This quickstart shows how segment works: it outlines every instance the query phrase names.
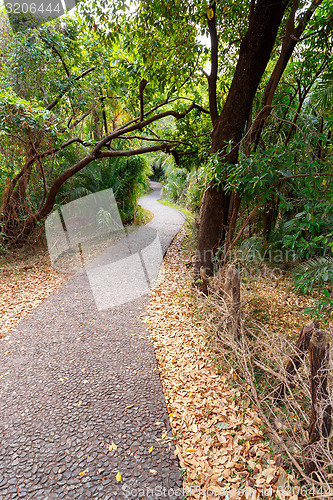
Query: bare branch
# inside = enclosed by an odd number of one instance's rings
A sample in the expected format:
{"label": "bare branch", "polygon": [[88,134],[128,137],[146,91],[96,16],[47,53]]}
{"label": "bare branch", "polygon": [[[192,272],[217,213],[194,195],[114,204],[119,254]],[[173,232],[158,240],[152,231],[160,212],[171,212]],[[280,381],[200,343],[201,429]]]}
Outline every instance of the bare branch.
{"label": "bare branch", "polygon": [[166,142],[170,144],[174,143],[177,144],[182,144],[188,146],[190,146],[190,144],[182,141],[174,140],[168,140],[160,138],[154,138],[139,136],[118,136],[118,139],[122,139],[127,140],[135,139],[147,141],[163,142],[166,143]]}
{"label": "bare branch", "polygon": [[218,62],[218,38],[216,24],[216,4],[214,1],[208,12],[213,11],[213,15],[210,19],[207,14],[207,20],[211,41],[211,71],[208,77],[209,93],[209,102],[210,114],[213,126],[218,119],[217,100],[217,94],[216,96],[217,88]]}
{"label": "bare branch", "polygon": [[199,69],[204,75],[207,79],[209,79],[209,75],[208,74],[204,69],[200,67]]}
{"label": "bare branch", "polygon": [[313,176],[314,177],[332,177],[333,175],[333,173],[329,173],[327,172],[325,173],[314,173],[298,174],[287,176],[279,178],[279,181],[285,181],[298,178],[304,178]]}
{"label": "bare branch", "polygon": [[145,127],[156,121],[166,117],[171,116],[175,117],[176,119],[180,119],[187,115],[190,111],[197,107],[193,103],[188,109],[181,113],[171,110],[160,113],[139,123],[136,123],[127,127],[121,127],[117,129],[103,139],[96,145],[91,154],[97,156],[102,147],[107,146],[110,141],[114,139],[119,137],[120,135],[129,133],[136,130],[140,130]]}
{"label": "bare branch", "polygon": [[89,116],[92,110],[90,110],[84,113],[75,121],[70,125],[69,123],[68,125],[68,129],[70,130],[74,128],[79,124],[88,116]]}
{"label": "bare branch", "polygon": [[100,151],[97,156],[96,159],[115,157],[128,157],[147,153],[157,151],[163,151],[170,152],[170,145],[167,143],[162,143],[162,144],[154,146],[138,148],[133,150],[122,150],[104,151]]}
{"label": "bare branch", "polygon": [[98,154],[90,154],[68,169],[59,176],[53,183],[49,191],[45,204],[34,216],[37,220],[41,220],[44,217],[49,214],[53,207],[58,192],[60,188],[67,180],[80,171],[90,163],[97,158],[99,159],[106,158],[123,156],[128,157],[136,155],[143,154],[150,152],[159,151],[159,150],[169,152],[170,146],[166,143],[145,148],[140,148],[135,150],[113,151],[99,151]]}
{"label": "bare branch", "polygon": [[287,123],[294,127],[298,129],[298,130],[301,134],[304,140],[307,142],[307,139],[304,133],[299,126],[295,123],[289,120],[278,117],[278,116],[271,113],[271,117],[275,118],[279,121]]}
{"label": "bare branch", "polygon": [[61,62],[68,77],[69,79],[70,77],[70,73],[66,64],[62,56],[56,47],[43,37],[41,37],[41,38],[45,44],[49,46],[56,54],[59,58]]}
{"label": "bare branch", "polygon": [[142,122],[144,117],[144,105],[143,96],[145,88],[148,83],[148,81],[147,80],[143,78],[140,83],[139,87],[140,101],[140,122]]}

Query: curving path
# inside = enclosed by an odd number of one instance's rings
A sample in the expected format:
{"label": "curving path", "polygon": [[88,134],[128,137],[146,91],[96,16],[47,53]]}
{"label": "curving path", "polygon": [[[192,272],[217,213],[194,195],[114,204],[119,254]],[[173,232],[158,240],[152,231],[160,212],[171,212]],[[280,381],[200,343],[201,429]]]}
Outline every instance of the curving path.
{"label": "curving path", "polygon": [[[112,499],[181,498],[182,483],[172,444],[167,438],[171,433],[152,343],[149,334],[140,318],[148,299],[146,295],[111,309],[98,311],[85,272],[80,272],[70,279],[23,320],[0,341],[0,400],[1,404],[0,481],[0,500],[17,498],[32,499]],[[164,253],[184,221],[184,216],[177,211],[159,204],[160,185],[153,182],[153,193],[139,201],[156,216],[147,226],[158,231]]]}

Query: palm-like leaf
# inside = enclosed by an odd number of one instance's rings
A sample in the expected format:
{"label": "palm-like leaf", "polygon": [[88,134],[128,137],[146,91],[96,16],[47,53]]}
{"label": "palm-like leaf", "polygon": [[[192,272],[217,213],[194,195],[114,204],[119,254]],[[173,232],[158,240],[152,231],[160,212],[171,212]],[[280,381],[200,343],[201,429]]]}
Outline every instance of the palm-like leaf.
{"label": "palm-like leaf", "polygon": [[110,159],[109,163],[102,163],[95,161],[77,175],[74,186],[71,192],[71,199],[75,199],[110,188],[112,188],[123,218],[123,222],[127,222],[133,218],[135,208],[136,200],[142,189],[147,187],[147,177],[150,172],[143,157],[133,157],[129,158],[121,157]]}
{"label": "palm-like leaf", "polygon": [[310,102],[314,107],[323,111],[327,111],[328,112],[333,110],[333,72],[324,74],[321,79],[317,83],[312,93],[310,98]]}
{"label": "palm-like leaf", "polygon": [[298,265],[293,272],[293,276],[295,283],[295,287],[305,293],[312,290],[317,285],[320,287],[327,285],[332,286],[333,280],[333,256],[324,256],[322,257],[316,257]]}

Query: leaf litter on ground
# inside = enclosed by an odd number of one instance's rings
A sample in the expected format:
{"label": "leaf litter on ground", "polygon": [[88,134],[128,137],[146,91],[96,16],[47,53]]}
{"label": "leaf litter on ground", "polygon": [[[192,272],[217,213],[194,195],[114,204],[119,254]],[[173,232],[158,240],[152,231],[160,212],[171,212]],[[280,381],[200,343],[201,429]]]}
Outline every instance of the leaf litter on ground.
{"label": "leaf litter on ground", "polygon": [[36,307],[41,302],[52,293],[71,276],[52,269],[48,254],[43,250],[38,249],[30,261],[26,262],[19,259],[12,261],[6,261],[5,256],[1,258],[0,279],[0,315],[1,319],[0,332],[0,338],[3,336]]}
{"label": "leaf litter on ground", "polygon": [[285,470],[282,456],[273,452],[261,421],[251,402],[234,382],[232,373],[220,373],[209,342],[204,315],[200,321],[196,312],[196,293],[191,286],[192,276],[182,257],[182,240],[186,232],[183,228],[167,252],[161,278],[152,291],[146,321],[150,329],[172,430],[175,449],[183,474],[184,486],[189,499],[207,499],[212,500],[226,498],[230,500],[266,498],[295,500],[298,496],[293,494],[293,487],[298,485],[296,475]]}

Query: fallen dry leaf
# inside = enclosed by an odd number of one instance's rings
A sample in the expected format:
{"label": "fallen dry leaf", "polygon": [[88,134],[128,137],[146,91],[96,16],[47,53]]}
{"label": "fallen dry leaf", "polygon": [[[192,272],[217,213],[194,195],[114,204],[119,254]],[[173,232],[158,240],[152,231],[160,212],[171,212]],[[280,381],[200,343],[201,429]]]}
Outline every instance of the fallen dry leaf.
{"label": "fallen dry leaf", "polygon": [[61,273],[52,268],[50,262],[47,252],[43,249],[34,249],[33,256],[33,263],[29,266],[27,253],[22,248],[22,254],[15,258],[14,256],[4,254],[1,258],[0,281],[0,294],[1,298],[0,311],[1,320],[0,331],[0,337],[2,337],[49,295],[52,293],[72,275]]}
{"label": "fallen dry leaf", "polygon": [[[219,373],[208,338],[210,334],[206,330],[204,299],[198,297],[191,287],[192,276],[182,260],[181,242],[183,231],[177,237],[169,249],[164,262],[163,277],[151,292],[151,301],[148,307],[148,317],[146,321],[151,333],[171,425],[176,455],[184,472],[184,486],[189,499],[205,498],[252,499],[262,498],[263,489],[271,488],[272,494],[269,498],[289,500],[292,493],[281,496],[277,490],[276,479],[281,477],[281,484],[284,479],[280,461],[270,452],[261,429],[261,420],[249,401],[233,383],[234,373]],[[204,496],[212,488],[220,488],[221,496]],[[201,493],[193,493],[193,485],[198,489]],[[202,321],[199,313],[202,308]]]}

